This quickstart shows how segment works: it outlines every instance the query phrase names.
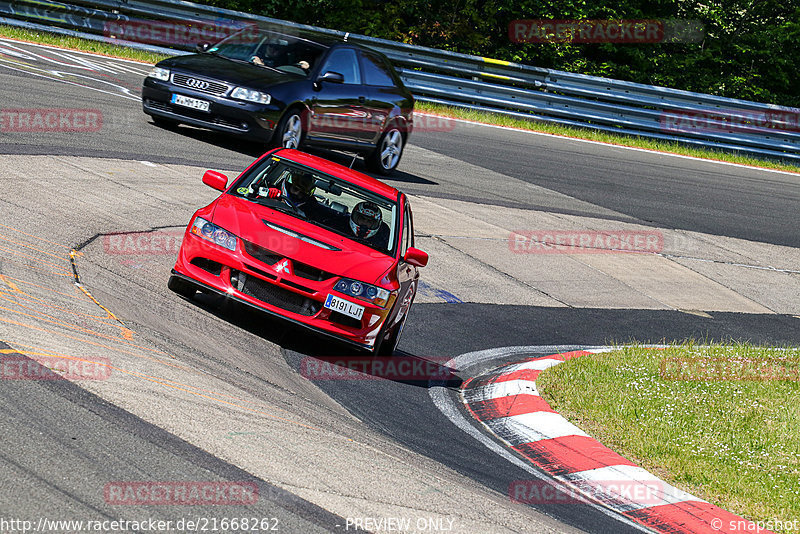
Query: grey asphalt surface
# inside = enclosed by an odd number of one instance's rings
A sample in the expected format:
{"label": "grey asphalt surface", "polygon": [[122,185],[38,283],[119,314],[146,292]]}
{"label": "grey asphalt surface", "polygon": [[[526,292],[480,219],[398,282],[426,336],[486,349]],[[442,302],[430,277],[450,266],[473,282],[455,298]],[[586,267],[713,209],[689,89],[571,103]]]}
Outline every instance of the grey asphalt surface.
{"label": "grey asphalt surface", "polygon": [[[175,527],[181,520],[209,526],[214,518],[257,518],[257,524],[285,532],[336,532],[346,521],[325,510],[256,477],[93,395],[68,379],[4,381],[0,393],[0,431],[4,435],[0,461],[0,515],[5,520],[29,521],[36,526],[42,518],[53,522],[49,532],[86,531],[86,527],[56,526],[55,521],[128,521],[131,527],[125,530],[140,532],[151,530],[150,521],[171,521]],[[105,485],[116,484],[120,487],[135,481],[240,483],[257,487],[257,496],[252,504],[240,505],[208,504],[120,505],[104,494]],[[13,354],[4,354],[2,358],[21,358]],[[0,349],[9,349],[8,345],[0,343]]]}
{"label": "grey asphalt surface", "polygon": [[[794,247],[800,246],[800,234],[797,230],[797,208],[800,203],[800,176],[774,173],[687,159],[646,151],[636,151],[579,141],[532,135],[524,135],[506,130],[495,130],[488,134],[485,129],[462,127],[455,130],[460,135],[434,135],[430,133],[415,135],[414,142],[431,150],[622,213],[636,220],[667,228],[676,228]],[[536,207],[536,198],[524,200],[526,207]],[[490,135],[491,143],[485,142]]]}
{"label": "grey asphalt surface", "polygon": [[[417,146],[583,200],[617,214],[590,213],[580,204],[553,207],[521,193],[497,196],[498,184],[478,176],[460,176],[456,187],[450,179],[440,183],[401,172],[391,183],[412,194],[470,200],[482,199],[499,207],[521,207],[637,221],[795,247],[800,244],[793,217],[800,206],[800,178],[647,153],[500,130],[458,126],[450,132],[415,132],[412,142]],[[784,315],[717,313],[710,319],[675,311],[575,309],[465,303],[416,303],[400,346],[407,355],[443,357],[498,346],[568,343],[603,344],[615,341],[663,342],[688,338],[737,340],[781,344],[799,344],[798,319]],[[262,147],[196,129],[163,130],[148,122],[134,97],[142,76],[120,70],[107,75],[102,84],[81,78],[79,87],[52,80],[52,70],[66,68],[29,56],[26,68],[0,61],[0,93],[3,108],[89,107],[102,110],[105,126],[100,133],[76,135],[0,131],[0,153],[83,156],[204,166],[237,172],[262,152]],[[38,432],[56,425],[44,415],[49,408],[67,406],[59,416],[62,422],[83,420],[88,451],[120,450],[119,459],[107,465],[101,478],[132,476],[136,467],[144,477],[167,471],[189,477],[239,475],[235,468],[73,386],[58,383],[2,388],[4,406],[29,406],[27,414],[16,408],[4,409],[0,427],[17,428],[23,420],[42,422]],[[330,382],[317,384],[327,395],[374,430],[503,494],[511,481],[527,477],[525,473],[469,441],[431,405],[424,384]],[[54,505],[75,513],[91,509],[108,515],[96,495],[77,499],[81,469],[59,471],[58,466],[41,466],[29,471],[28,492],[47,495]],[[219,312],[213,302],[200,301],[201,309],[282,348],[287,362],[295,370],[303,354],[320,354],[330,350],[313,342],[297,344],[283,329],[280,333],[236,312]],[[1,466],[11,479],[21,477],[14,465],[46,455],[46,450],[69,451],[71,446],[64,431],[51,433],[45,443],[20,433],[18,447],[11,447]],[[594,532],[624,532],[627,527],[589,509],[539,508],[571,526]],[[290,502],[266,503],[260,512],[283,515],[289,525],[332,519],[310,504],[289,498]],[[138,283],[156,291],[162,281],[148,278],[120,290],[113,307],[120,316],[135,315],[138,302],[123,302]],[[9,494],[0,503],[13,503],[13,512],[33,514],[34,504]],[[255,364],[244,379],[231,372],[229,380],[268,380]],[[204,364],[199,356],[195,363],[219,373],[226,363],[226,354],[220,354],[220,361]],[[136,457],[161,458],[146,467],[136,465]],[[115,417],[126,423],[113,430],[107,429]],[[64,492],[53,480],[64,475]],[[114,93],[92,91],[87,85]],[[149,327],[157,328],[155,316]]]}

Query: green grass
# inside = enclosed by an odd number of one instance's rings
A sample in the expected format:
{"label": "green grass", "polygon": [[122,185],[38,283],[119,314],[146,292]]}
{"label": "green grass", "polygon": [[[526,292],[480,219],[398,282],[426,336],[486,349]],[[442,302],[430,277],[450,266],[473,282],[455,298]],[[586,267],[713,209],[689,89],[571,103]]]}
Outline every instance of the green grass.
{"label": "green grass", "polygon": [[537,381],[541,393],[554,409],[601,442],[676,486],[745,518],[758,521],[773,519],[788,521],[800,518],[800,349],[758,347],[744,344],[702,346],[689,343],[662,350],[630,346],[612,352],[573,359],[544,372]]}
{"label": "green grass", "polygon": [[66,36],[53,33],[34,31],[0,24],[0,36],[23,41],[56,46],[68,49],[90,52],[102,55],[133,60],[153,64],[170,56],[135,49],[104,42]]}
{"label": "green grass", "polygon": [[[510,117],[502,115],[424,102],[418,102],[415,107],[416,111],[430,113],[490,124],[602,142],[619,145],[660,151],[702,158],[759,167],[800,173],[800,166],[746,156],[717,151],[699,149],[685,146],[678,143],[658,141],[640,137],[615,134]],[[53,45],[65,48],[96,53],[109,56],[130,59],[153,64],[168,56],[120,46],[109,43],[59,35],[46,32],[37,32],[10,26],[0,25],[0,36],[26,41]]]}

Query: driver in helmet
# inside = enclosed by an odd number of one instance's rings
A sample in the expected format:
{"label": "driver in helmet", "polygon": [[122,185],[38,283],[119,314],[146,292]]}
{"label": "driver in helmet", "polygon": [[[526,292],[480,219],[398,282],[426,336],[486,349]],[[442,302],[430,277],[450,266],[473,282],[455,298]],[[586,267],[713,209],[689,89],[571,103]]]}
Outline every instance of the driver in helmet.
{"label": "driver in helmet", "polygon": [[320,207],[318,201],[313,195],[315,188],[315,178],[309,173],[294,169],[281,182],[279,187],[269,187],[266,197],[276,199],[283,199],[307,217],[312,217],[312,213],[317,211]]}
{"label": "driver in helmet", "polygon": [[382,213],[380,207],[373,202],[367,201],[363,201],[354,206],[349,221],[350,228],[352,232],[357,238],[366,239],[377,245],[382,249],[386,249],[388,245],[389,230],[388,225],[382,223]]}

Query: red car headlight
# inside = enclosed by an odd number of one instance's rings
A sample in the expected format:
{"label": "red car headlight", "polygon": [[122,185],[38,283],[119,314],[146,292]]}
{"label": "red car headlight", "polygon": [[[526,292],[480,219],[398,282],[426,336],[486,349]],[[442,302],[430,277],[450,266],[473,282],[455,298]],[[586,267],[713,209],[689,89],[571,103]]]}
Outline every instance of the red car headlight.
{"label": "red car headlight", "polygon": [[334,289],[345,294],[364,300],[381,307],[385,307],[389,301],[390,293],[388,290],[366,283],[346,278],[342,278],[335,284]]}
{"label": "red car headlight", "polygon": [[220,227],[209,222],[201,217],[197,217],[192,225],[190,229],[190,233],[219,245],[232,251],[236,251],[237,243],[238,239],[235,235]]}

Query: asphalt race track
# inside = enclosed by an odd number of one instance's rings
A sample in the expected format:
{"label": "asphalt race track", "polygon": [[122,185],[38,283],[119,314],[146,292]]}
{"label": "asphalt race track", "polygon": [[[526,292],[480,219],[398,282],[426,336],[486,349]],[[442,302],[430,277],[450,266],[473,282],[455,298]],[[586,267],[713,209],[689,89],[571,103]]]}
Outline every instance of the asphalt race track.
{"label": "asphalt race track", "polygon": [[[430,381],[376,379],[330,380],[306,376],[304,365],[344,350],[205,295],[186,302],[165,288],[179,237],[192,212],[216,196],[199,181],[204,169],[220,170],[233,177],[265,149],[194,128],[161,129],[142,114],[138,93],[148,66],[0,40],[0,184],[0,351],[5,355],[104,360],[111,375],[97,380],[1,381],[0,430],[6,438],[0,462],[0,516],[7,518],[166,520],[251,516],[273,520],[282,532],[373,530],[364,518],[410,518],[420,533],[432,524],[458,532],[632,532],[638,529],[591,505],[526,505],[510,502],[508,484],[535,476],[524,465],[497,454],[453,424],[431,400]],[[800,246],[795,215],[800,207],[800,175],[766,171],[453,121],[431,121],[416,130],[392,184],[412,195],[418,246],[432,255],[400,345],[406,359],[445,362],[467,352],[507,346],[596,345],[630,341],[657,343],[693,338],[797,345],[800,340]],[[110,482],[147,481],[237,481],[258,486],[260,499],[248,505],[115,505],[102,492]],[[573,255],[514,248],[510,233],[542,230],[597,235],[629,230],[658,238],[658,248],[642,254],[596,249]],[[46,112],[82,109],[84,115],[70,132],[12,125],[12,114]],[[457,373],[444,389],[456,404],[459,379],[506,363],[496,359]],[[349,165],[348,155],[324,152],[326,156]]]}

